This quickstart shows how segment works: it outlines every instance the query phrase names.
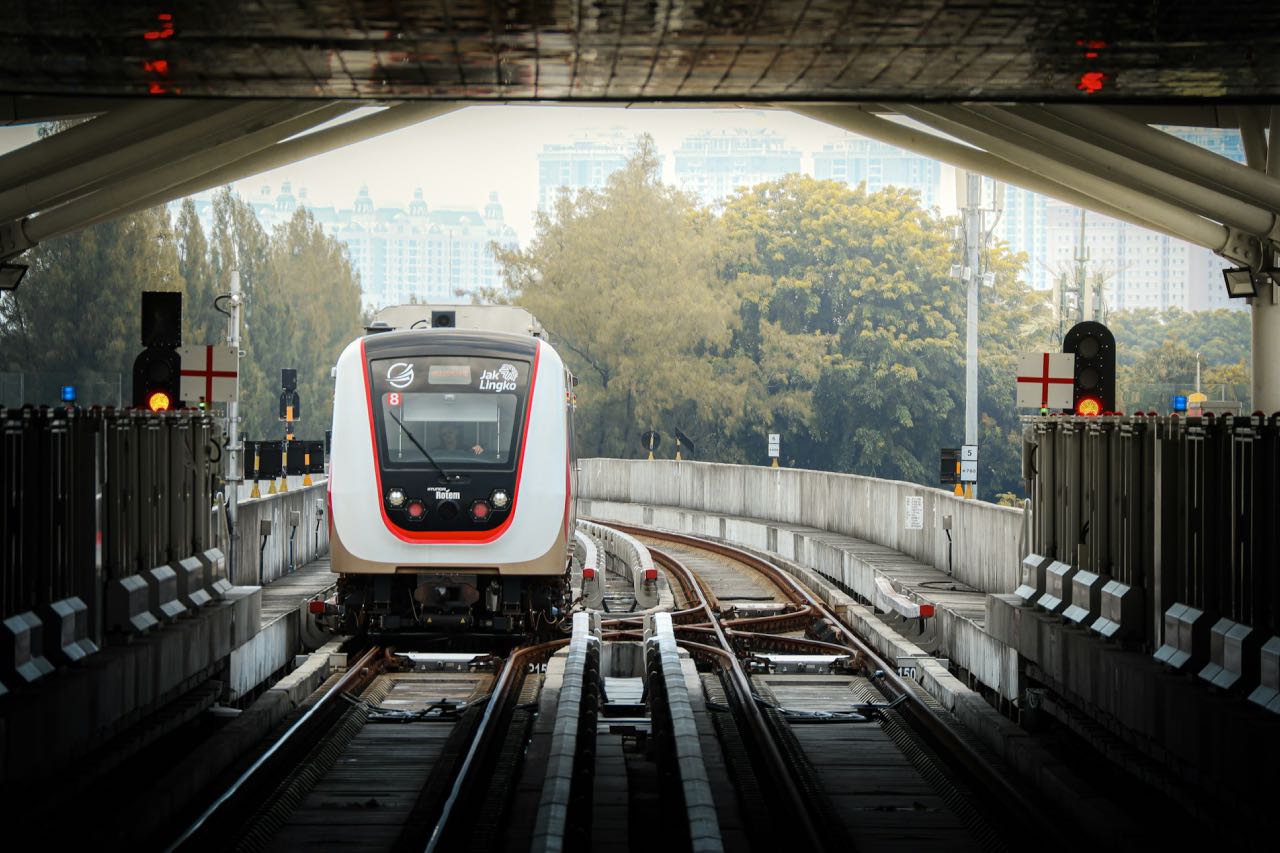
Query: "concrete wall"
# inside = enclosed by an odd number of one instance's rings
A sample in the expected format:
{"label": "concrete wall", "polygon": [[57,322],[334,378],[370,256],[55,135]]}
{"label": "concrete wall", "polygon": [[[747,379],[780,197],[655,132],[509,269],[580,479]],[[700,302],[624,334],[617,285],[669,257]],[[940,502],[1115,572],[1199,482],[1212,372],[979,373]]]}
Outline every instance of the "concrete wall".
{"label": "concrete wall", "polygon": [[233,548],[234,553],[232,582],[238,585],[259,585],[259,550],[263,543],[259,523],[261,519],[272,519],[272,529],[262,556],[262,582],[269,582],[290,572],[290,538],[289,511],[299,511],[300,519],[295,535],[293,562],[295,569],[328,552],[328,521],[325,508],[326,482],[323,477],[316,479],[312,486],[302,487],[299,476],[297,485],[291,482],[289,491],[255,498],[242,497],[238,509],[239,534]]}
{"label": "concrete wall", "polygon": [[[903,482],[817,471],[681,461],[586,459],[580,462],[579,494],[582,498],[675,507],[807,526],[869,541],[901,552],[946,572],[948,540],[942,524],[944,516],[952,515],[953,571],[959,581],[987,592],[1008,593],[1017,587],[1023,511],[960,498],[944,491]],[[907,529],[906,500],[918,496],[923,502],[922,530]]]}

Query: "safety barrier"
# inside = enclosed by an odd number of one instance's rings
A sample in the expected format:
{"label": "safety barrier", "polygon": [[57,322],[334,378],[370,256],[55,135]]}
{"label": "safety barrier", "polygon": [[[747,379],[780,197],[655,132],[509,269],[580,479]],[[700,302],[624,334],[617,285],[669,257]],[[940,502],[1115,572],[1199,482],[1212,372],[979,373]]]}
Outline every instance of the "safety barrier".
{"label": "safety barrier", "polygon": [[259,585],[287,575],[327,552],[329,543],[326,509],[326,480],[321,476],[311,486],[291,485],[289,490],[254,498],[244,497],[239,501],[237,523],[239,534],[234,543],[233,582],[238,585]]}
{"label": "safety barrier", "polygon": [[[1032,419],[1027,431],[1029,470],[1034,483],[1032,553],[1025,562],[1019,596],[1110,638],[1131,641],[1175,669],[1190,672],[1223,689],[1267,686],[1265,642],[1280,632],[1280,584],[1273,579],[1279,555],[1276,520],[1280,515],[1280,415],[1241,417],[1136,416]],[[1270,702],[1279,683],[1265,697]]]}
{"label": "safety barrier", "polygon": [[631,536],[615,529],[579,518],[578,529],[601,542],[602,550],[601,558],[606,569],[621,576],[631,578],[636,598],[642,609],[656,604],[658,593],[658,571],[647,548]]}
{"label": "safety barrier", "polygon": [[87,410],[26,407],[0,410],[3,450],[0,460],[0,497],[5,503],[0,532],[0,681],[29,682],[97,650],[112,631],[135,633],[209,603],[225,583],[212,506],[220,454],[214,420],[202,412],[153,413],[95,408]]}
{"label": "safety barrier", "polygon": [[593,799],[596,734],[601,693],[600,615],[580,612],[573,615],[573,628],[559,690],[549,754],[530,849],[547,853],[578,847],[572,828],[589,825]]}
{"label": "safety barrier", "polygon": [[674,507],[726,515],[802,525],[864,540],[892,548],[951,574],[967,585],[990,592],[1006,592],[1017,582],[1024,512],[981,501],[966,500],[946,492],[909,483],[820,471],[678,461],[588,459],[580,461],[579,498]]}
{"label": "safety barrier", "polygon": [[605,578],[600,562],[601,549],[597,547],[592,537],[584,531],[580,523],[574,534],[575,545],[573,555],[573,561],[576,573],[581,579],[581,598],[584,606],[589,609],[600,610],[603,605],[605,586]]}

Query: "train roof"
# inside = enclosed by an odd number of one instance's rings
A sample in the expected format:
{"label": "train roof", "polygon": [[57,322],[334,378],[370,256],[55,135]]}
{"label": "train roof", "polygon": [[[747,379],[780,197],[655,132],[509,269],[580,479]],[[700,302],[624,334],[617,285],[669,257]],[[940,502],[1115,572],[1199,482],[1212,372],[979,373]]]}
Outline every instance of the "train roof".
{"label": "train roof", "polygon": [[520,356],[530,357],[537,351],[538,339],[529,335],[507,332],[444,328],[418,328],[372,334],[364,338],[366,357],[370,359],[414,355],[458,354],[466,353]]}
{"label": "train roof", "polygon": [[485,332],[504,332],[534,337],[544,337],[542,326],[530,312],[518,306],[502,305],[410,304],[383,308],[377,312],[367,330],[371,332],[420,328],[469,330]]}

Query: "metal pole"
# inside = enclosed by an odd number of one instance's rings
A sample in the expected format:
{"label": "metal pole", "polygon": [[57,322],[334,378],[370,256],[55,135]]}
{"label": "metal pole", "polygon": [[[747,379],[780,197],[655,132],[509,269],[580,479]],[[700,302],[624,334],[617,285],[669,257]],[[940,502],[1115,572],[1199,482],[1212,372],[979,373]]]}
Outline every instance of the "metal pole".
{"label": "metal pole", "polygon": [[1088,255],[1085,245],[1085,234],[1086,210],[1082,208],[1080,214],[1079,239],[1075,258],[1076,268],[1077,316],[1073,319],[1077,322],[1095,319],[1092,312],[1092,304],[1088,288],[1086,262]]}
{"label": "metal pole", "polygon": [[[966,392],[965,415],[965,444],[978,445],[978,335],[979,313],[978,290],[981,276],[980,253],[982,234],[979,209],[981,201],[981,175],[969,170],[966,174],[966,191],[963,209],[963,222],[965,245],[965,264],[968,273],[965,388]],[[973,485],[973,496],[977,495],[976,481]]]}
{"label": "metal pole", "polygon": [[234,559],[236,552],[235,543],[240,534],[238,527],[238,503],[241,466],[239,457],[241,448],[239,430],[238,380],[240,349],[240,324],[242,300],[238,268],[231,271],[229,309],[230,317],[228,324],[229,329],[227,340],[234,352],[236,361],[236,383],[233,396],[227,407],[228,425],[227,472],[225,478],[227,489],[226,509],[231,533],[227,556],[229,577],[235,577]]}

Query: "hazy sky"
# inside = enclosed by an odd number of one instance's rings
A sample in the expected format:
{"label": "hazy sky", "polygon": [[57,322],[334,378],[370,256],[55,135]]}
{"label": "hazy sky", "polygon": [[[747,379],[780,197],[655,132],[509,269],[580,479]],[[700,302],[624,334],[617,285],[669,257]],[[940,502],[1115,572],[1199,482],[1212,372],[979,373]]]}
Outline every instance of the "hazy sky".
{"label": "hazy sky", "polygon": [[[292,181],[295,189],[306,187],[310,204],[349,207],[362,184],[368,186],[376,206],[406,205],[417,186],[422,188],[429,207],[482,207],[491,191],[499,191],[506,219],[517,231],[523,245],[532,237],[532,215],[538,200],[537,156],[543,145],[569,142],[590,132],[619,128],[627,137],[650,132],[664,157],[665,180],[674,181],[673,151],[684,137],[704,129],[768,128],[781,134],[789,147],[801,150],[803,171],[812,172],[811,152],[844,135],[842,131],[783,110],[686,108],[680,109],[532,106],[472,106],[434,120],[238,182],[235,190],[247,197],[258,194],[264,184],[270,186],[273,197],[284,180]],[[34,140],[34,127],[0,128],[0,152]]]}
{"label": "hazy sky", "polygon": [[407,205],[415,188],[421,187],[429,207],[482,207],[491,191],[499,191],[507,222],[516,229],[524,245],[533,235],[532,215],[538,201],[537,155],[545,144],[565,143],[589,133],[617,128],[628,137],[650,132],[664,157],[665,180],[674,181],[674,151],[684,137],[704,129],[739,128],[769,128],[784,136],[788,146],[803,151],[802,168],[811,171],[811,152],[844,134],[837,129],[785,111],[732,109],[577,108],[542,106],[487,106],[466,108],[431,121],[236,183],[236,190],[247,197],[269,184],[274,193],[285,179],[307,190],[311,204],[349,207],[362,184],[368,186],[376,206]]}

